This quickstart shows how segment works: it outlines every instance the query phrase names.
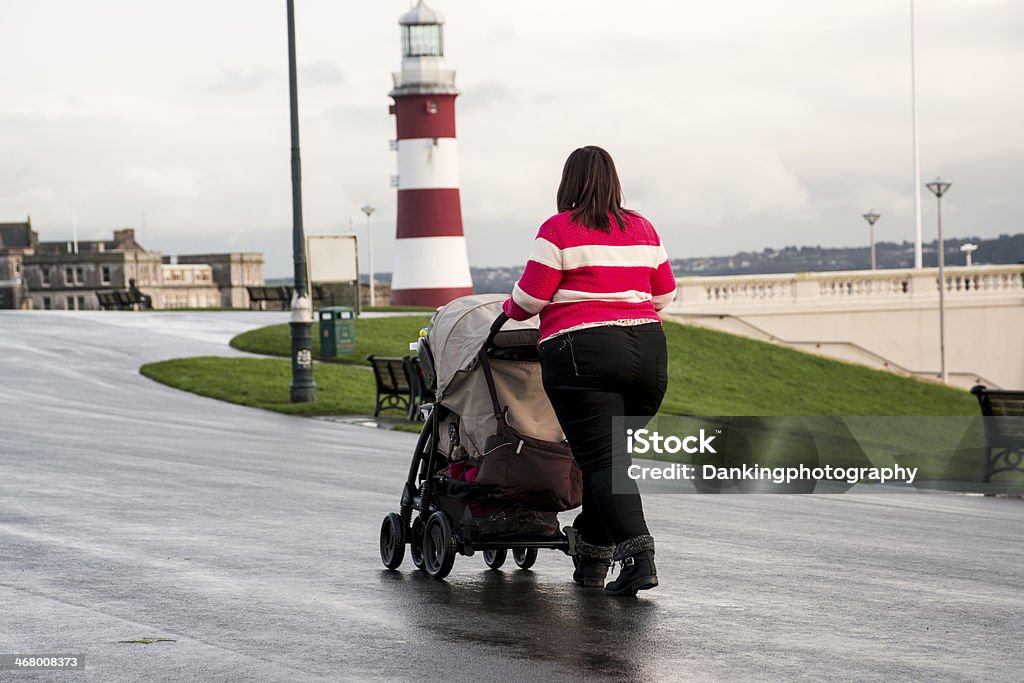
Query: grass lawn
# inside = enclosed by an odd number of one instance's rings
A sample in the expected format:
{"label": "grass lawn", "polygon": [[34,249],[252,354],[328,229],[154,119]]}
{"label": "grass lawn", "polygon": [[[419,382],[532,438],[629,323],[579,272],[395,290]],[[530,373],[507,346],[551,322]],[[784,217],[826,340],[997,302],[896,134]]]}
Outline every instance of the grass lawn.
{"label": "grass lawn", "polygon": [[780,346],[689,325],[665,323],[669,354],[669,389],[662,407],[662,413],[682,415],[739,415],[754,416],[777,415],[926,415],[979,415],[977,400],[966,391],[804,353]]}
{"label": "grass lawn", "polygon": [[[398,357],[411,354],[408,344],[417,340],[419,331],[429,323],[431,315],[409,315],[383,318],[357,318],[356,323],[356,350],[351,354],[323,360],[334,363],[367,365],[366,356],[372,354]],[[287,323],[258,328],[241,334],[230,340],[230,345],[237,349],[257,354],[290,358],[291,352],[290,329]],[[313,333],[313,355],[319,358],[320,352],[318,325],[314,324]]]}
{"label": "grass lawn", "polygon": [[436,309],[432,307],[414,306],[362,306],[362,312],[383,312],[387,313],[410,312],[420,312],[432,315]]}
{"label": "grass lawn", "polygon": [[[795,351],[787,348],[693,326],[665,323],[669,354],[669,388],[661,411],[668,415],[978,415],[977,401],[968,392]],[[409,354],[408,345],[429,321],[429,316],[406,316],[390,318],[373,318],[357,320],[357,349],[353,354],[335,359],[340,363],[366,364],[366,354],[397,356]],[[284,324],[264,327],[236,336],[230,343],[236,349],[267,355],[290,357],[289,327]],[[319,354],[318,338],[314,334],[314,356]]]}
{"label": "grass lawn", "polygon": [[157,381],[185,391],[238,404],[266,409],[293,415],[322,415],[355,414],[368,415],[372,413],[375,391],[372,372],[365,368],[332,364],[316,364],[314,373],[317,390],[317,401],[312,403],[291,403],[289,393],[291,374],[290,360],[270,358],[232,358],[204,356],[176,359],[146,364],[140,368],[141,374]]}
{"label": "grass lawn", "polygon": [[[747,416],[932,416],[902,419],[891,417],[849,424],[865,454],[878,464],[890,463],[896,453],[901,464],[922,466],[921,478],[977,480],[980,454],[972,450],[981,440],[980,422],[954,416],[978,416],[977,400],[965,391],[794,351],[787,348],[697,327],[668,322],[665,327],[669,350],[669,390],[662,407],[662,415]],[[234,348],[283,358],[187,358],[148,364],[140,368],[143,375],[177,388],[235,403],[297,415],[371,414],[375,393],[374,382],[364,357],[370,353],[397,357],[409,353],[408,344],[429,321],[428,315],[358,319],[356,352],[315,366],[318,401],[307,405],[289,402],[290,340],[288,325],[274,325],[246,332],[230,341]],[[846,425],[822,421],[815,434],[833,433],[837,444],[849,439]],[[420,426],[409,423],[401,428],[417,432]],[[948,457],[934,457],[945,450]]]}

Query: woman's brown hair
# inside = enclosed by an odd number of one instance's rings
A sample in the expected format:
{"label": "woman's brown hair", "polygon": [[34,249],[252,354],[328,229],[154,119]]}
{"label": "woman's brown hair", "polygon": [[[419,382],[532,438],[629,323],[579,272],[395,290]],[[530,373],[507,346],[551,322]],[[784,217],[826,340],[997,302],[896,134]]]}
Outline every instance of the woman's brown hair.
{"label": "woman's brown hair", "polygon": [[621,230],[627,229],[625,215],[632,213],[622,207],[622,194],[620,182],[611,156],[602,148],[595,146],[586,146],[574,150],[566,160],[556,198],[558,212],[571,211],[572,221],[580,225],[611,233],[610,213]]}

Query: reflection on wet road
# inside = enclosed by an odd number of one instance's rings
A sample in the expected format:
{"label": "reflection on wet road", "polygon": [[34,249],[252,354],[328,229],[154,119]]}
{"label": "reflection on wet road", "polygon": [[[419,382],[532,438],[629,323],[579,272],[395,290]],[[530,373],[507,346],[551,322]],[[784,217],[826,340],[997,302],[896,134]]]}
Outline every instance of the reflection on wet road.
{"label": "reflection on wet road", "polygon": [[[137,375],[142,362],[185,355],[236,355],[225,343],[237,331],[279,320],[261,313],[0,313],[0,652],[85,652],[88,664],[81,680],[658,680],[746,678],[1016,680],[1020,666],[1005,654],[1005,634],[1015,634],[1024,605],[1019,585],[1020,536],[1024,515],[1021,501],[940,494],[897,496],[648,496],[645,506],[658,544],[659,588],[632,599],[615,599],[572,585],[568,557],[545,550],[532,570],[487,570],[480,555],[458,558],[448,581],[436,582],[406,563],[396,572],[381,567],[376,538],[383,515],[395,509],[415,436],[261,412],[174,391]],[[122,643],[146,638],[167,639],[149,646]]]}

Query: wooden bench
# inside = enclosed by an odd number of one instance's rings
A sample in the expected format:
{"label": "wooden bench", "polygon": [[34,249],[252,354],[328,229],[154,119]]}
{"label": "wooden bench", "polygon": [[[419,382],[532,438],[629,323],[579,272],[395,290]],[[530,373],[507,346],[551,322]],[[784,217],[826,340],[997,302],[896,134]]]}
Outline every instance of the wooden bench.
{"label": "wooden bench", "polygon": [[424,416],[420,408],[424,403],[432,403],[435,399],[433,392],[429,390],[419,356],[406,356],[402,358],[406,364],[408,376],[410,380],[410,401],[409,420],[423,420]]}
{"label": "wooden bench", "polygon": [[146,310],[152,308],[152,298],[138,290],[97,290],[96,294],[101,310]]}
{"label": "wooden bench", "polygon": [[1004,472],[1023,471],[1022,462],[1024,458],[1024,391],[992,390],[978,384],[970,390],[978,398],[985,425],[985,458],[983,482],[990,483],[993,476]]}
{"label": "wooden bench", "polygon": [[120,305],[114,292],[109,290],[98,290],[96,293],[97,299],[101,310],[118,310]]}
{"label": "wooden bench", "polygon": [[248,286],[246,287],[249,299],[249,309],[262,310],[264,302],[266,298],[266,287],[262,286]]}
{"label": "wooden bench", "polygon": [[430,397],[426,389],[418,359],[412,356],[396,357],[384,357],[371,355],[367,357],[373,369],[376,385],[376,396],[373,416],[379,416],[383,410],[397,410],[405,413],[406,419],[413,421],[420,419],[420,405]]}
{"label": "wooden bench", "polygon": [[268,310],[268,303],[272,309],[288,310],[291,304],[291,300],[294,289],[289,286],[270,287],[262,286],[247,286],[247,290],[250,298],[250,308],[255,308],[261,310]]}
{"label": "wooden bench", "polygon": [[[286,311],[290,308],[294,288],[290,286],[269,287],[265,286],[246,286],[249,297],[249,308],[255,310],[267,310],[267,303]],[[311,289],[314,309],[326,305],[334,305],[334,293],[328,288],[321,285],[313,285]]]}

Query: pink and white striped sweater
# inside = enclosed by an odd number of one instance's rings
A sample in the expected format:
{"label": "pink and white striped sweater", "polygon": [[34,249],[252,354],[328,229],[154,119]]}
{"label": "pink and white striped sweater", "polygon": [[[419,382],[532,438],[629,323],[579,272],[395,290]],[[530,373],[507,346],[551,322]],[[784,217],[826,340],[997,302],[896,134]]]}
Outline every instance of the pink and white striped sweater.
{"label": "pink and white striped sweater", "polygon": [[653,225],[639,214],[626,215],[627,227],[623,232],[612,218],[610,234],[572,223],[570,211],[549,218],[540,228],[522,277],[515,285],[511,297],[503,303],[503,311],[512,319],[522,321],[540,313],[541,342],[562,332],[605,324],[629,324],[635,321],[661,321],[658,313],[676,297],[676,283],[666,252]]}

